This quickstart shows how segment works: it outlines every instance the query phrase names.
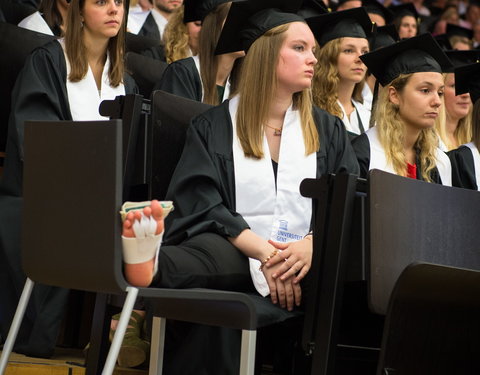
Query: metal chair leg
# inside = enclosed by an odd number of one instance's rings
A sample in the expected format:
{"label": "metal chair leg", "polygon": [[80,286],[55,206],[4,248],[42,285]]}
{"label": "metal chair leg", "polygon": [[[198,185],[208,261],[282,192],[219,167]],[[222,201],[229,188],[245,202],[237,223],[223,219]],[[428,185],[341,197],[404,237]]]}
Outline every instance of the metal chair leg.
{"label": "metal chair leg", "polygon": [[9,357],[11,353],[22,321],[33,289],[35,283],[31,279],[27,278],[11,325],[6,341],[3,347],[2,354],[0,360],[0,375],[3,375],[6,369],[8,362]]}
{"label": "metal chair leg", "polygon": [[111,344],[110,348],[103,371],[102,370],[102,375],[111,375],[115,367],[121,345],[127,328],[128,324],[138,293],[138,288],[132,287],[130,286],[126,288],[127,295],[126,298],[115,333],[114,337]]}
{"label": "metal chair leg", "polygon": [[149,375],[161,375],[163,371],[164,348],[165,336],[166,319],[164,318],[153,316],[152,326],[151,345],[150,354],[149,371]]}
{"label": "metal chair leg", "polygon": [[249,330],[242,330],[241,350],[240,367],[240,375],[254,375],[255,363],[256,337],[256,330],[251,331]]}

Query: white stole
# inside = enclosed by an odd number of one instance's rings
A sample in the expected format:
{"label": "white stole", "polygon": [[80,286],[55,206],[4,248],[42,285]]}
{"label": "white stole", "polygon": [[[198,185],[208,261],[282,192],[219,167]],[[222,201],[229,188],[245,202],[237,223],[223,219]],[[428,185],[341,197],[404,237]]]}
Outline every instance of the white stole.
{"label": "white stole", "polygon": [[[391,164],[387,162],[385,151],[381,144],[378,136],[377,127],[375,126],[366,131],[366,134],[369,140],[370,148],[370,155],[369,170],[378,169],[391,173],[396,174],[396,173]],[[451,164],[447,155],[437,147],[436,152],[436,166],[442,181],[442,184],[446,186],[452,186],[451,179]]]}
{"label": "white stole", "polygon": [[[201,101],[203,102],[204,97],[204,93],[203,82],[201,78],[201,74],[199,57],[198,54],[194,56],[192,56],[200,78],[200,81],[202,89]],[[230,75],[227,79],[224,91],[223,97],[221,101],[222,102],[229,98],[231,86],[230,81]]]}
{"label": "white stole", "polygon": [[117,96],[125,95],[125,88],[123,83],[116,87],[110,86],[110,82],[108,77],[108,73],[110,62],[108,55],[102,72],[101,87],[100,94],[97,87],[93,73],[89,66],[87,72],[84,78],[78,82],[72,82],[68,79],[71,69],[69,61],[65,52],[63,39],[60,42],[64,51],[67,70],[67,80],[66,84],[71,115],[74,121],[84,121],[107,120],[110,118],[100,115],[99,110],[100,103],[104,100],[113,100]]}
{"label": "white stole", "polygon": [[[317,169],[316,152],[305,157],[305,149],[299,113],[290,107],[286,113],[282,130],[277,177],[277,190],[275,190],[275,180],[271,158],[266,137],[263,138],[263,147],[264,157],[260,160],[245,157],[244,153],[237,136],[236,119],[239,97],[237,96],[229,101],[229,110],[233,127],[233,149],[235,180],[236,204],[236,211],[241,214],[253,232],[266,240],[270,239],[280,242],[289,242],[301,240],[309,231],[312,212],[312,204],[311,199],[300,196],[299,188],[301,181],[306,178],[315,178]],[[269,288],[263,274],[259,269],[260,261],[250,258],[250,271],[254,285],[259,293],[263,296],[269,295]]]}
{"label": "white stole", "polygon": [[54,35],[52,31],[44,19],[38,11],[21,20],[18,26],[32,31],[33,31],[53,36]]}
{"label": "white stole", "polygon": [[480,190],[480,154],[478,149],[472,141],[464,146],[469,147],[472,153],[474,164],[474,170],[476,179],[477,189],[479,192]]}

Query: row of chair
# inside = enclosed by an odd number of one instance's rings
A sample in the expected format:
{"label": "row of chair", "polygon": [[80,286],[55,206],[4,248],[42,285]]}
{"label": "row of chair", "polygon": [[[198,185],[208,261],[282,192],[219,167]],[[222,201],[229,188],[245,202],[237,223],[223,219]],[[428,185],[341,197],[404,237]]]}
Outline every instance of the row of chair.
{"label": "row of chair", "polygon": [[[480,265],[475,236],[480,204],[478,192],[438,186],[404,178],[373,170],[367,182],[348,175],[325,176],[318,180],[305,180],[301,186],[301,193],[314,199],[315,230],[313,267],[309,275],[312,291],[305,307],[302,342],[306,353],[312,358],[311,374],[337,374],[345,351],[353,349],[342,341],[342,309],[349,281],[360,281],[368,286],[367,295],[371,311],[387,316],[382,347],[378,346],[372,360],[379,373],[393,369],[412,368],[414,357],[396,355],[395,345],[411,345],[413,335],[430,315],[419,311],[435,306],[437,319],[430,321],[424,344],[428,343],[429,334],[441,330],[445,340],[460,340],[463,336],[451,334],[462,323],[463,333],[469,332],[468,345],[430,346],[416,366],[427,370],[433,361],[443,359],[443,368],[449,368],[445,361],[462,358],[464,368],[474,368],[479,345],[473,333],[479,333],[474,317],[479,311],[473,296],[478,287],[478,272],[459,268],[478,270]],[[34,282],[107,294],[128,294],[103,373],[108,374],[112,372],[135,298],[140,295],[155,301],[155,317],[152,337],[151,374],[161,373],[164,318],[234,328],[243,330],[241,374],[254,374],[255,331],[260,327],[299,317],[298,313],[289,313],[271,304],[268,300],[251,294],[200,289],[178,290],[155,288],[133,288],[126,283],[121,271],[120,227],[118,211],[124,196],[125,161],[123,136],[125,132],[119,119],[108,122],[77,123],[27,123],[25,137],[23,252],[24,268],[29,278],[26,285],[26,297]],[[189,117],[206,109],[200,104],[157,91],[151,101],[151,129],[158,127],[158,137],[168,133],[175,142],[156,142],[155,153],[167,155],[157,159],[167,170],[156,177],[166,182],[178,158]],[[91,354],[86,373],[99,374],[101,336],[92,337]],[[51,218],[64,216],[66,206],[72,214],[52,232]],[[93,225],[85,225],[84,209],[94,207],[95,217]],[[9,345],[15,337],[13,332],[5,347],[0,364],[6,366]],[[409,265],[417,261],[435,263],[449,266]],[[466,319],[451,319],[455,311],[463,312]],[[19,305],[19,319],[28,299],[24,298]],[[56,184],[38,184],[39,178]],[[105,321],[105,316],[97,315],[98,321]],[[182,109],[172,114],[171,107]],[[444,324],[434,329],[435,321]],[[449,352],[440,354],[434,348]]]}

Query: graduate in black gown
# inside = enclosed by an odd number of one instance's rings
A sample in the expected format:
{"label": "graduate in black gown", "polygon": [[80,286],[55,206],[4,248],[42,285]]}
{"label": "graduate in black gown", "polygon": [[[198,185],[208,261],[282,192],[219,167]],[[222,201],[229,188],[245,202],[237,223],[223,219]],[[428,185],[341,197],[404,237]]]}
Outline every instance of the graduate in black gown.
{"label": "graduate in black gown", "polygon": [[[234,51],[239,47],[231,41],[240,35],[246,54],[237,95],[194,119],[187,133],[184,151],[175,171],[167,196],[176,206],[165,222],[165,241],[158,253],[155,244],[138,257],[131,247],[142,246],[135,241],[142,236],[132,228],[133,220],[142,227],[140,212],[132,213],[124,223],[124,254],[126,278],[134,285],[150,285],[175,288],[203,287],[229,290],[254,291],[289,310],[300,305],[302,297],[301,281],[310,269],[312,252],[311,234],[312,202],[299,194],[299,184],[305,178],[314,178],[330,173],[358,173],[358,166],[342,121],[311,105],[310,88],[316,59],[314,55],[315,43],[312,33],[302,18],[295,14],[266,9],[249,17],[243,32],[231,35],[227,46]],[[180,339],[166,358],[166,373],[185,374],[233,374],[238,372],[238,332],[230,332],[229,341],[218,343],[213,349],[201,344],[211,336],[194,335],[191,330]],[[146,231],[146,239],[161,235],[163,224],[158,204],[153,202],[143,213],[146,222],[153,220],[158,223]],[[218,336],[225,335],[226,329],[208,328]],[[242,7],[242,3],[233,3],[230,12],[234,13]],[[155,257],[158,256],[158,273],[154,274]],[[283,3],[288,10],[293,2],[289,0]],[[167,331],[167,340],[172,340]]]}
{"label": "graduate in black gown", "polygon": [[[54,40],[32,52],[19,75],[12,93],[12,108],[9,123],[4,174],[0,186],[0,252],[1,282],[0,321],[2,336],[6,337],[25,279],[21,266],[20,252],[24,121],[33,120],[55,121],[62,120],[103,120],[97,109],[101,101],[136,91],[135,83],[124,74],[123,56],[124,36],[124,14],[123,3],[118,0],[107,0],[103,2],[92,0],[72,0],[69,7],[67,32],[64,41]],[[29,307],[24,318],[14,350],[31,356],[48,357],[53,354],[68,293],[62,289],[38,285],[34,289]],[[38,183],[51,183],[55,189],[55,181],[38,181]]]}
{"label": "graduate in black gown", "polygon": [[202,28],[199,35],[199,44],[198,55],[184,59],[178,60],[169,65],[156,88],[179,96],[213,105],[219,104],[230,95],[231,87],[230,77],[236,60],[244,55],[244,51],[233,51],[229,53],[215,54],[215,48],[230,7],[231,2],[223,0],[202,0],[199,5],[202,9],[199,13],[202,18]]}
{"label": "graduate in black gown", "polygon": [[451,66],[450,61],[430,34],[424,34],[382,48],[360,57],[381,86],[375,111],[375,126],[351,142],[357,155],[362,177],[366,177],[370,169],[378,169],[399,175],[451,186],[451,164],[445,153],[438,148],[438,139],[434,127],[435,122],[438,117],[444,89],[442,71]]}
{"label": "graduate in black gown", "polygon": [[480,63],[476,63],[463,66],[455,69],[455,80],[456,84],[455,89],[456,94],[459,95],[469,92],[471,99],[474,104],[472,114],[472,142],[466,144],[461,146],[457,149],[450,151],[448,154],[452,163],[452,185],[458,187],[475,190],[480,190],[480,153],[479,155],[480,144]]}
{"label": "graduate in black gown", "polygon": [[313,98],[315,105],[342,119],[345,127],[351,137],[361,134],[368,128],[370,121],[370,108],[364,107],[362,92],[365,83],[366,67],[359,58],[363,54],[369,52],[369,42],[367,38],[371,35],[372,23],[364,8],[360,7],[338,12],[334,12],[306,19],[312,29],[320,48],[316,55],[319,61],[315,74],[313,86]]}

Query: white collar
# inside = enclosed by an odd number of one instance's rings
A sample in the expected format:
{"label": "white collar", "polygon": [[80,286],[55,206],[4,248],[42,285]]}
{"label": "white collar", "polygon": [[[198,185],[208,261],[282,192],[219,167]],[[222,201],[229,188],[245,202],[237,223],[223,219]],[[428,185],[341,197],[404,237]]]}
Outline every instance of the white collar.
{"label": "white collar", "polygon": [[99,110],[100,103],[104,100],[113,100],[116,96],[125,95],[125,88],[123,83],[116,87],[110,86],[110,82],[108,76],[108,72],[110,64],[110,60],[108,56],[102,73],[101,88],[101,92],[99,93],[94,77],[89,66],[88,71],[83,79],[77,82],[72,82],[68,79],[71,69],[70,64],[65,51],[64,40],[59,41],[64,51],[67,70],[67,80],[66,84],[69,104],[73,121],[83,121],[108,120],[109,118],[100,115]]}

